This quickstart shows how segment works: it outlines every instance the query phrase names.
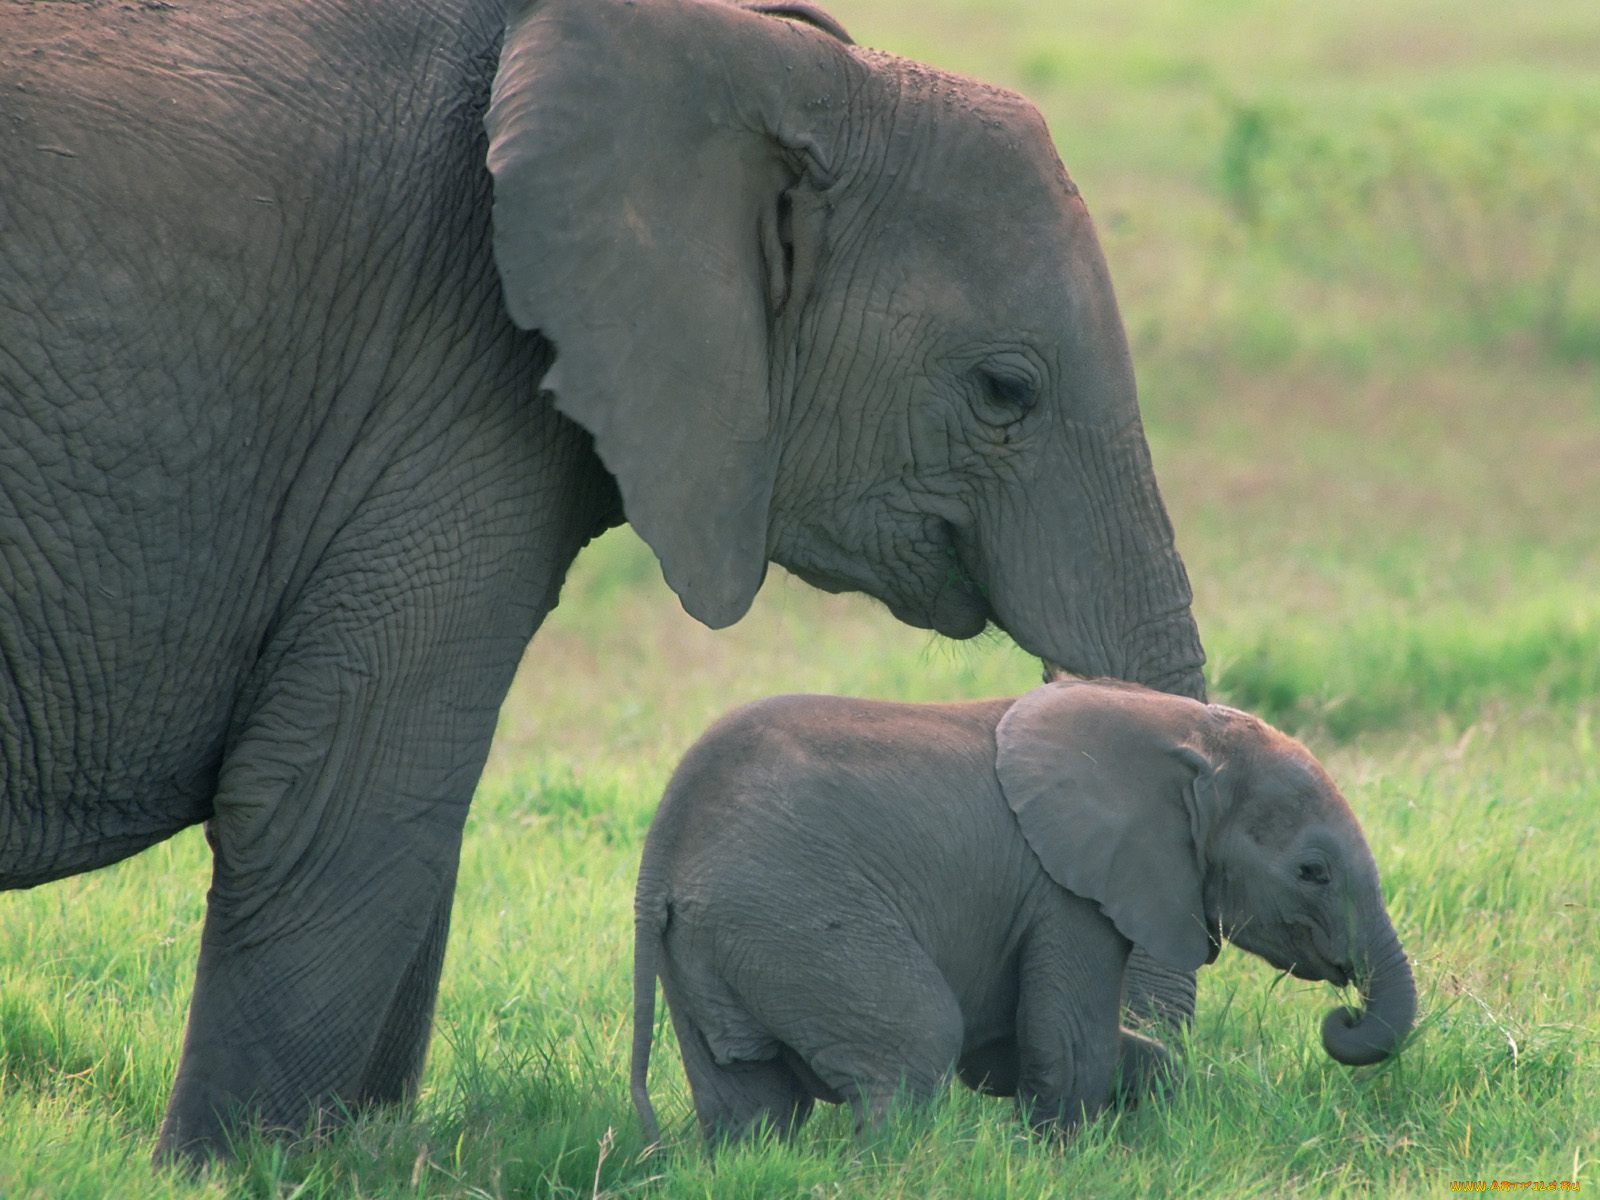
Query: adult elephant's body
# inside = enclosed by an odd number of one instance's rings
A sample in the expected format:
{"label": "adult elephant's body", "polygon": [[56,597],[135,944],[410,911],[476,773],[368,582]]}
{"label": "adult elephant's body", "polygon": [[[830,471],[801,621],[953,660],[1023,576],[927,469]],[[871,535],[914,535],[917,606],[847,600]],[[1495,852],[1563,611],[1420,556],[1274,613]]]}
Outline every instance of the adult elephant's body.
{"label": "adult elephant's body", "polygon": [[[285,4],[245,1],[165,8],[8,3],[0,31],[0,429],[0,887],[23,887],[109,863],[206,819],[216,860],[190,1026],[162,1142],[168,1149],[215,1150],[235,1105],[291,1127],[319,1107],[403,1096],[419,1071],[448,921],[461,826],[511,673],[584,541],[627,516],[651,543],[688,610],[716,625],[744,612],[769,556],[821,585],[871,591],[904,619],[965,636],[993,618],[1032,652],[1074,668],[1199,692],[1199,657],[1184,578],[1150,472],[1110,289],[1076,193],[1031,182],[1026,206],[1050,211],[988,271],[1024,290],[1001,296],[952,242],[965,202],[889,221],[920,197],[871,194],[845,126],[860,89],[826,89],[824,75],[893,69],[795,21],[663,0],[632,44],[595,48],[631,6],[551,5],[526,19],[500,76],[492,152],[483,129],[503,37],[499,2]],[[785,80],[831,128],[772,130],[772,161],[679,205],[698,225],[673,239],[642,208],[635,149],[565,122],[574,112],[663,144],[648,114],[700,109],[671,93],[700,67],[667,70],[630,101],[625,82],[676,29],[721,62],[720,36],[800,58]],[[740,167],[754,140],[742,126],[728,147],[708,136],[679,164],[691,176]],[[949,333],[952,288],[967,320],[1005,324],[1005,347]],[[578,71],[542,109],[519,98],[551,77],[554,45]],[[918,259],[912,236],[944,247],[944,274]],[[606,116],[583,88],[607,89],[630,109]],[[499,176],[494,238],[487,153]],[[738,245],[716,241],[719,204]],[[690,246],[682,267],[649,254]],[[662,274],[689,268],[681,294]]]}
{"label": "adult elephant's body", "polygon": [[[547,356],[503,316],[491,254],[480,114],[464,100],[465,75],[492,64],[499,26],[481,19],[475,43],[436,31],[342,29],[323,6],[230,5],[225,40],[192,10],[155,14],[96,9],[108,28],[65,35],[57,26],[85,18],[75,5],[41,5],[9,22],[42,52],[20,55],[21,87],[4,101],[10,219],[6,246],[0,504],[6,570],[4,709],[7,800],[33,795],[82,810],[53,843],[17,853],[28,822],[7,822],[5,883],[25,885],[99,864],[210,815],[225,753],[251,735],[262,707],[385,724],[412,706],[419,728],[368,729],[378,739],[454,741],[457,721],[482,726],[576,549],[608,516],[603,474],[583,434],[535,393]],[[322,745],[280,744],[279,784],[301,777],[330,750],[334,722],[294,720],[294,728],[324,727]],[[253,79],[236,46],[277,40],[280,78]],[[455,791],[472,778],[483,751],[481,727],[446,772]],[[150,44],[114,71],[91,47],[130,35]],[[405,36],[416,61],[365,63],[361,57]],[[99,813],[115,813],[129,844],[110,846]],[[316,770],[363,775],[375,766],[348,761]],[[442,119],[437,137],[419,141],[408,129]],[[393,95],[393,117],[371,104],[377,93]]]}
{"label": "adult elephant's body", "polygon": [[8,11],[2,158],[9,163],[0,380],[0,554],[7,586],[0,618],[0,732],[5,804],[0,884],[21,887],[112,862],[209,817],[217,864],[186,1048],[166,1134],[176,1142],[213,1131],[212,1108],[251,1098],[268,1122],[304,1123],[307,1095],[397,1098],[419,1064],[448,919],[461,825],[511,673],[578,547],[606,523],[615,495],[584,434],[535,395],[548,353],[505,318],[492,259],[481,119],[501,27],[492,6],[424,19],[408,6],[375,5],[358,15],[321,4],[228,4],[225,26],[205,6],[155,13],[49,4]]}

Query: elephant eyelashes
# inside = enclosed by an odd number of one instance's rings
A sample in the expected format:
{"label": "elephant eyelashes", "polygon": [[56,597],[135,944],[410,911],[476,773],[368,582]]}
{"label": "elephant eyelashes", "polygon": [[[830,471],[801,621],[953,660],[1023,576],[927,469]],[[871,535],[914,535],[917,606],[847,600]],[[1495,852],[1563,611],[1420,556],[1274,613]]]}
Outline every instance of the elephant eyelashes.
{"label": "elephant eyelashes", "polygon": [[1298,869],[1298,877],[1300,881],[1313,884],[1324,885],[1329,882],[1329,876],[1326,866],[1319,862],[1310,861],[1301,864]]}

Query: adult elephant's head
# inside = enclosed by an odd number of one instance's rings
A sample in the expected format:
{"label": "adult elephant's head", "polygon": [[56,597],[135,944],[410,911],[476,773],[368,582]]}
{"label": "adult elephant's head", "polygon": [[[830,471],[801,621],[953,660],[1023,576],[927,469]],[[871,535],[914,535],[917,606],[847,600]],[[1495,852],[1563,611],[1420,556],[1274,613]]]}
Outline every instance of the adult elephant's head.
{"label": "adult elephant's head", "polygon": [[635,525],[689,612],[712,627],[732,623],[748,609],[771,559],[822,588],[872,593],[905,622],[965,638],[994,620],[1027,651],[1079,673],[1116,675],[1198,696],[1204,689],[1188,584],[1150,466],[1125,338],[1094,228],[1036,110],[1016,95],[848,43],[831,20],[801,2],[741,8],[705,0],[544,0],[512,16],[487,121],[495,186],[495,251],[512,317],[553,342],[557,360],[544,381],[560,410],[588,429]]}

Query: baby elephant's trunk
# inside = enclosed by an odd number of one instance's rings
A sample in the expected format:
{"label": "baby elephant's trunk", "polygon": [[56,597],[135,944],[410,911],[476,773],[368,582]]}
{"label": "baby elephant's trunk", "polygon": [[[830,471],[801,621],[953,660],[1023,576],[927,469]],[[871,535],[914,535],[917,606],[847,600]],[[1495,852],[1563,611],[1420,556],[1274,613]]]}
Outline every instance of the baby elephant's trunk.
{"label": "baby elephant's trunk", "polygon": [[1375,936],[1369,941],[1364,960],[1366,970],[1361,985],[1362,1010],[1340,1007],[1326,1014],[1322,1028],[1323,1045],[1330,1056],[1344,1065],[1357,1066],[1380,1062],[1393,1054],[1414,1023],[1416,1012],[1416,989],[1410,965],[1392,926],[1385,915]]}

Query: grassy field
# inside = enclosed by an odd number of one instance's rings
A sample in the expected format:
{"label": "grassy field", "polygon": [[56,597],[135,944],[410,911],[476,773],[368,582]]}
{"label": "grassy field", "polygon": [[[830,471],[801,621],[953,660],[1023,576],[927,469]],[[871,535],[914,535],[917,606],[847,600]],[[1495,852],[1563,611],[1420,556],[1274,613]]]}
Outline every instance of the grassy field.
{"label": "grassy field", "polygon": [[312,1150],[254,1146],[233,1173],[195,1183],[151,1176],[146,1163],[176,1059],[208,873],[203,839],[191,833],[115,869],[0,899],[0,1197],[898,1197],[1443,1195],[1461,1180],[1572,1181],[1600,1188],[1600,158],[1600,6],[1581,0],[1515,6],[1458,0],[1295,6],[1217,0],[1135,5],[1101,0],[836,0],[858,39],[1018,87],[1042,106],[1100,224],[1132,337],[1155,461],[1193,579],[1214,694],[1295,730],[1322,756],[1365,823],[1422,990],[1420,1032],[1393,1063],[1352,1072],[1325,1059],[1314,1032],[1332,991],[1291,980],[1233,950],[1203,974],[1185,1081],[1171,1101],[1099,1122],[1064,1149],[1023,1136],[1006,1105],[959,1091],[861,1147],[837,1111],[813,1121],[794,1147],[763,1146],[704,1161],[671,1037],[659,1042],[652,1084],[668,1140],[645,1153],[625,1083],[633,870],[653,806],[676,757],[715,715],[743,699],[791,689],[930,699],[1024,691],[1038,667],[998,638],[954,646],[897,625],[880,608],[774,576],[744,623],[715,635],[685,618],[636,539],[618,531],[587,551],[519,676],[471,819],[433,1052],[416,1108],[365,1120]]}

